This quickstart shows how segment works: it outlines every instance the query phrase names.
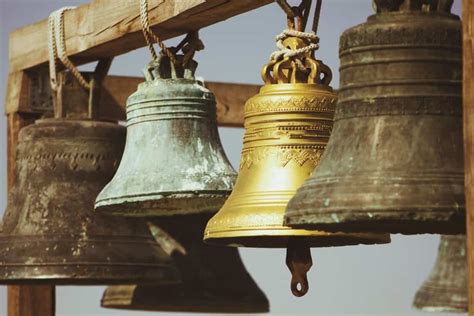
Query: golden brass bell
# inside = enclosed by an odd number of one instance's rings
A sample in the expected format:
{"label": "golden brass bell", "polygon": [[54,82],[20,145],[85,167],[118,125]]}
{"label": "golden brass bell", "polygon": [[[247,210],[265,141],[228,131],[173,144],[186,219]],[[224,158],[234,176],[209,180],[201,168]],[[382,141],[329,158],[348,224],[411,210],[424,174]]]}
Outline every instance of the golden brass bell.
{"label": "golden brass bell", "polygon": [[[20,130],[14,172],[14,185],[9,195],[8,204],[3,220],[3,230],[0,236],[0,284],[116,284],[159,281],[173,283],[179,282],[179,275],[171,260],[157,244],[144,223],[138,219],[108,218],[94,212],[94,199],[103,187],[113,176],[121,157],[125,140],[125,128],[117,124],[89,118],[63,118],[71,113],[56,111],[57,118],[39,120]],[[82,103],[83,112],[87,105],[88,97],[68,73],[63,76],[62,101],[67,104],[62,108],[70,108],[72,103]]]}
{"label": "golden brass bell", "polygon": [[438,254],[435,265],[428,278],[423,284],[416,294],[413,305],[419,309],[430,312],[447,312],[468,313],[468,307],[467,263],[466,252],[466,236],[462,235],[456,236],[451,236],[443,235],[441,237]]}
{"label": "golden brass bell", "polygon": [[112,180],[99,194],[96,201],[96,210],[103,213],[130,216],[164,216],[208,212],[214,212],[220,208],[231,191],[236,175],[223,150],[219,137],[217,127],[215,97],[202,83],[193,77],[198,63],[192,61],[184,68],[174,64],[166,57],[162,56],[158,61],[150,63],[145,72],[146,81],[138,86],[138,90],[130,96],[127,102],[127,139],[123,158],[117,172]]}
{"label": "golden brass bell", "polygon": [[[304,61],[307,72],[300,71],[294,60],[289,56],[278,62],[273,61],[262,68],[262,77],[266,84],[261,89],[259,94],[249,99],[245,106],[245,134],[239,173],[234,189],[222,208],[208,223],[205,231],[204,240],[208,243],[232,246],[259,247],[290,247],[288,254],[288,262],[291,270],[292,257],[299,252],[294,252],[292,248],[301,248],[307,261],[306,270],[311,266],[309,250],[302,250],[308,247],[338,246],[349,245],[385,243],[390,241],[389,235],[364,234],[345,234],[295,229],[283,225],[283,217],[287,203],[319,163],[331,131],[336,96],[329,84],[331,80],[331,71],[328,67],[308,53]],[[283,41],[283,46],[296,50],[307,45],[304,39],[289,37]],[[303,295],[307,290],[307,283],[305,275],[301,275],[302,290],[295,290],[296,283],[292,282],[294,295]],[[299,242],[290,239],[303,240]]]}
{"label": "golden brass bell", "polygon": [[345,31],[340,40],[341,81],[333,131],[324,156],[319,166],[291,200],[285,215],[285,224],[294,227],[339,232],[384,232],[410,234],[426,233],[455,234],[465,231],[465,216],[462,118],[462,84],[461,24],[458,17],[449,12],[453,1],[399,1],[377,0],[377,14],[369,17],[367,22]]}
{"label": "golden brass bell", "polygon": [[237,249],[222,247],[214,247],[206,245],[202,242],[202,234],[209,215],[188,215],[178,218],[173,218],[157,221],[152,226],[156,236],[163,240],[168,233],[181,244],[185,253],[175,253],[174,258],[183,279],[183,284],[169,285],[158,282],[154,285],[138,285],[110,286],[105,291],[102,300],[102,307],[135,310],[216,313],[263,313],[269,310],[268,301],[263,293],[246,270],[241,260]]}

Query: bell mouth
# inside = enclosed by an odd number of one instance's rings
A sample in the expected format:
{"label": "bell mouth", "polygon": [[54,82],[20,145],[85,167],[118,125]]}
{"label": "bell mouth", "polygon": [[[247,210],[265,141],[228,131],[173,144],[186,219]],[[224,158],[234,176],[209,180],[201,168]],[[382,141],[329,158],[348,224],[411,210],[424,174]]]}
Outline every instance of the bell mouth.
{"label": "bell mouth", "polygon": [[466,289],[454,289],[449,287],[429,286],[423,286],[417,294],[414,301],[413,306],[417,309],[427,312],[435,312],[458,313],[466,313],[468,310],[467,294]]}
{"label": "bell mouth", "polygon": [[104,264],[93,266],[86,264],[74,264],[70,266],[57,264],[20,267],[16,266],[9,269],[5,267],[0,268],[0,274],[2,277],[0,284],[5,285],[76,285],[81,286],[135,284],[135,283],[146,284],[156,283],[158,279],[164,284],[176,284],[180,282],[178,276],[169,276],[177,272],[165,266],[162,266],[163,271],[147,276],[147,275],[137,278],[137,275],[142,275],[143,266],[136,266],[132,272],[129,267],[112,266],[108,266]]}
{"label": "bell mouth", "polygon": [[[79,236],[63,235],[11,235],[1,234],[0,239],[0,284],[53,285],[100,285],[150,283],[162,282],[164,284],[175,284],[181,282],[180,273],[168,258],[163,256],[166,260],[161,259],[156,251],[163,251],[155,243],[147,238],[124,236],[97,236],[83,238]],[[137,256],[144,251],[148,251],[147,255]]]}
{"label": "bell mouth", "polygon": [[[290,221],[287,221],[292,227],[300,229],[320,229],[329,232],[357,233],[370,231],[372,233],[396,233],[408,235],[421,234],[437,234],[450,235],[461,234],[465,233],[465,227],[462,216],[457,220],[450,219],[442,222],[435,220],[424,220],[421,222],[415,219],[411,220],[404,220],[397,218],[390,220],[375,220],[376,214],[371,212],[372,218],[367,216],[367,220],[357,220],[341,223],[321,223],[315,224],[312,222],[305,222],[305,219],[294,218]],[[395,210],[392,215],[400,217],[401,212]],[[385,211],[380,213],[380,216],[387,217],[388,213]],[[453,222],[457,222],[458,225],[453,226]],[[293,219],[298,222],[293,223]],[[409,213],[416,212],[417,211],[415,210]]]}
{"label": "bell mouth", "polygon": [[161,193],[146,195],[145,194],[106,198],[98,197],[95,206],[97,212],[105,213],[115,215],[135,217],[154,216],[167,216],[216,212],[225,202],[232,191],[224,190],[187,192],[171,193]]}
{"label": "bell mouth", "polygon": [[269,312],[269,305],[268,301],[265,297],[252,294],[249,294],[243,297],[243,293],[234,293],[230,291],[224,294],[222,290],[204,290],[197,288],[182,286],[181,285],[161,287],[162,286],[144,286],[140,294],[140,285],[132,285],[122,289],[121,293],[115,293],[114,287],[109,288],[105,291],[101,301],[101,307],[105,308],[116,309],[142,311],[194,312],[203,313],[265,313]]}
{"label": "bell mouth", "polygon": [[382,244],[390,243],[391,239],[389,234],[382,234],[360,233],[356,234],[334,233],[329,233],[321,231],[298,229],[293,229],[289,227],[282,226],[278,227],[254,227],[250,229],[220,230],[221,231],[211,230],[205,230],[204,242],[215,245],[221,245],[235,247],[264,248],[287,248],[289,238],[305,238],[310,247],[329,247],[359,245]]}

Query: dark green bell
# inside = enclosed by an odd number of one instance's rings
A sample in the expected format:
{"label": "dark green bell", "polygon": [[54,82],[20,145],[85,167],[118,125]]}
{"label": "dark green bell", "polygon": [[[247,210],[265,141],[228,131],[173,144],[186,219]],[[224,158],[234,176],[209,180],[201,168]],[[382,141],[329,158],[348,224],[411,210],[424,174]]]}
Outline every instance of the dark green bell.
{"label": "dark green bell", "polygon": [[186,67],[176,66],[166,57],[161,57],[158,61],[150,63],[145,72],[146,81],[138,86],[138,90],[130,96],[127,102],[127,137],[125,151],[118,170],[113,179],[100,193],[96,201],[96,209],[101,212],[131,216],[164,216],[208,212],[215,212],[220,208],[231,191],[236,175],[224,152],[218,135],[215,98],[202,82],[193,78],[198,63],[191,60]]}

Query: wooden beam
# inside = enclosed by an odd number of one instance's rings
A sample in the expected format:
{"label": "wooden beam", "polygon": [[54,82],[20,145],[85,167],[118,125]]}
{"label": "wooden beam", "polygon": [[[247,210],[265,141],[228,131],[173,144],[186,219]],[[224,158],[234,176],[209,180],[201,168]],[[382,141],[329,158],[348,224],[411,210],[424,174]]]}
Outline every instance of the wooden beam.
{"label": "wooden beam", "polygon": [[[34,74],[30,72],[21,72],[9,76],[6,106],[6,113],[39,113],[45,110],[43,103],[50,101],[50,95],[51,95],[48,78],[42,77],[36,72]],[[206,86],[216,95],[217,107],[218,125],[223,126],[242,127],[244,116],[244,105],[247,99],[258,93],[260,85],[212,82],[205,82]],[[100,117],[112,120],[125,120],[125,107],[126,101],[129,95],[136,91],[137,85],[143,81],[143,78],[136,77],[114,76],[107,76],[103,83],[103,89],[101,94],[100,111]],[[87,96],[83,97],[87,100]]]}
{"label": "wooden beam", "polygon": [[[141,30],[139,15],[139,0],[95,0],[72,10],[65,12],[64,20],[67,52],[75,63],[79,64],[106,57],[116,56],[146,45]],[[163,40],[211,25],[234,16],[273,2],[272,0],[149,0],[150,24],[152,28]],[[10,67],[10,73],[16,72],[47,63],[48,59],[48,24],[46,19],[39,22],[19,29],[11,33],[9,45]]]}
{"label": "wooden beam", "polygon": [[469,315],[474,316],[474,77],[474,0],[463,0],[463,96],[463,105],[464,111],[463,115],[464,123],[465,178],[466,207],[467,227],[467,255],[469,275],[468,285],[469,295]]}
{"label": "wooden beam", "polygon": [[[247,99],[258,93],[260,85],[212,82],[206,82],[205,85],[215,94],[217,103],[217,114],[219,126],[224,126],[243,127],[244,113],[244,105]],[[138,84],[143,81],[143,78],[116,76],[109,76],[104,80],[101,107],[102,105],[101,116],[116,119],[125,119],[125,106],[128,96],[134,92]]]}
{"label": "wooden beam", "polygon": [[[8,286],[8,316],[55,316],[55,286]],[[8,188],[10,189],[13,184],[13,167],[15,158],[16,148],[19,130],[23,127],[32,123],[36,119],[35,115],[30,114],[24,115],[17,113],[8,114],[7,125],[7,152]]]}

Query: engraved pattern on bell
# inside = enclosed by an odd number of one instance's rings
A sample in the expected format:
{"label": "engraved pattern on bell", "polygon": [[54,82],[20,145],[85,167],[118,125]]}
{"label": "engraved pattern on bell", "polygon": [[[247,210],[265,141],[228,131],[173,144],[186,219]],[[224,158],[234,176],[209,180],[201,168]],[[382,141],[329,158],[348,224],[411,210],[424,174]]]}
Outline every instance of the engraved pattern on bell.
{"label": "engraved pattern on bell", "polygon": [[465,219],[462,129],[462,92],[461,24],[458,17],[449,13],[450,1],[381,1],[376,1],[383,10],[369,18],[367,22],[345,31],[340,40],[341,76],[333,132],[319,166],[290,202],[285,217],[285,224],[294,227],[339,232],[384,232],[410,234],[423,233],[453,234],[463,232]]}
{"label": "engraved pattern on bell", "polygon": [[206,242],[236,246],[261,247],[287,247],[288,237],[306,237],[310,246],[331,246],[340,245],[385,243],[390,241],[389,235],[359,234],[331,234],[323,232],[289,228],[282,225],[285,206],[298,188],[318,164],[330,135],[336,99],[335,94],[329,86],[318,84],[290,83],[292,84],[268,84],[261,88],[260,93],[247,101],[245,108],[245,131],[239,175],[234,190],[222,208],[209,222],[206,228],[204,238]]}
{"label": "engraved pattern on bell", "polygon": [[187,312],[216,313],[259,313],[268,312],[269,308],[268,301],[264,294],[246,270],[236,248],[206,246],[202,240],[203,231],[206,223],[210,216],[203,214],[160,219],[153,222],[169,234],[186,249],[186,254],[176,253],[173,257],[183,278],[183,283],[174,285],[164,285],[158,282],[154,285],[111,286],[105,290],[101,303],[102,307],[135,310]]}
{"label": "engraved pattern on bell", "polygon": [[146,74],[147,81],[139,85],[137,91],[128,98],[127,105],[127,139],[124,155],[118,170],[113,179],[96,198],[96,209],[101,212],[128,216],[164,216],[208,212],[214,212],[220,208],[231,191],[236,175],[223,150],[218,134],[216,116],[216,106],[214,96],[200,81],[194,79],[194,71],[197,65],[193,60],[182,75],[163,56],[157,64],[151,63]]}
{"label": "engraved pattern on bell", "polygon": [[428,278],[423,284],[416,294],[413,304],[415,308],[430,312],[447,312],[468,313],[468,307],[467,261],[466,254],[466,236],[462,235],[458,236],[445,236],[441,236],[438,254],[435,265]]}
{"label": "engraved pattern on bell", "polygon": [[94,200],[97,194],[112,177],[120,160],[124,145],[125,128],[116,124],[89,120],[44,119],[20,130],[14,174],[14,185],[9,196],[8,205],[3,220],[3,231],[0,237],[0,284],[116,284],[159,281],[173,283],[179,282],[179,275],[171,260],[157,244],[148,230],[145,223],[137,219],[110,218],[94,213]]}

